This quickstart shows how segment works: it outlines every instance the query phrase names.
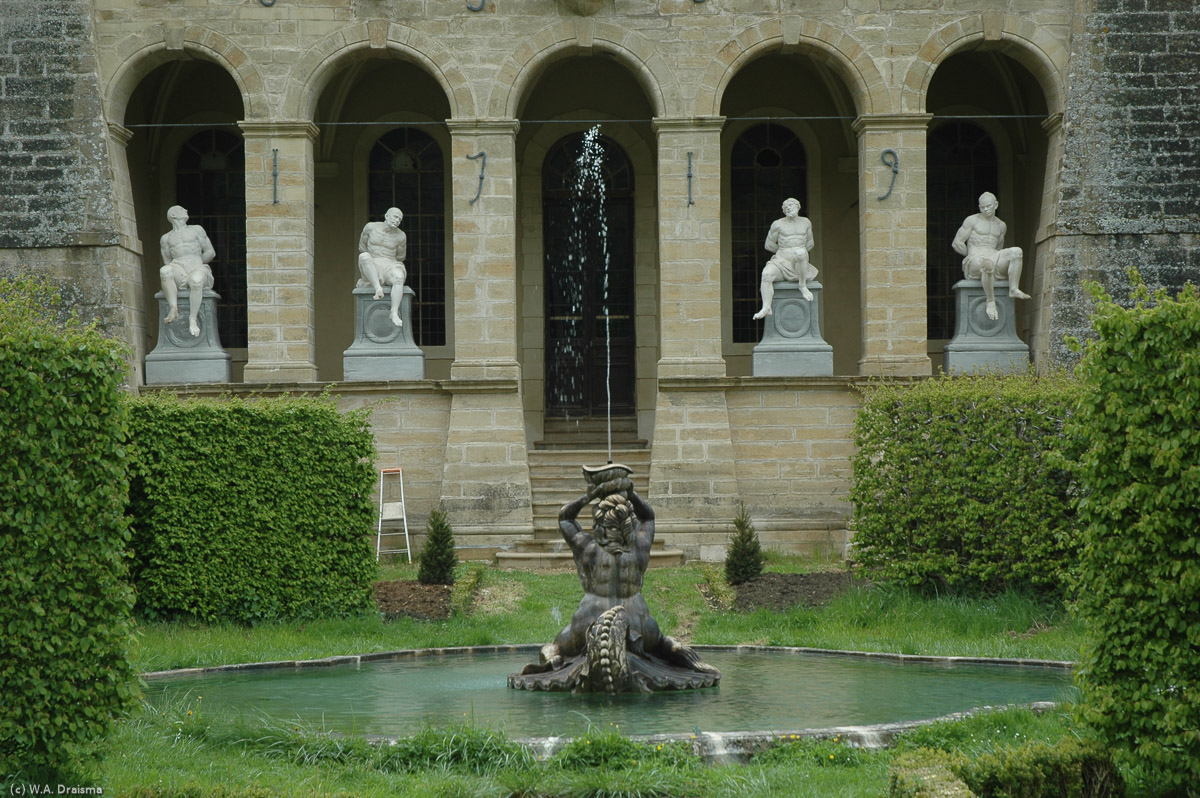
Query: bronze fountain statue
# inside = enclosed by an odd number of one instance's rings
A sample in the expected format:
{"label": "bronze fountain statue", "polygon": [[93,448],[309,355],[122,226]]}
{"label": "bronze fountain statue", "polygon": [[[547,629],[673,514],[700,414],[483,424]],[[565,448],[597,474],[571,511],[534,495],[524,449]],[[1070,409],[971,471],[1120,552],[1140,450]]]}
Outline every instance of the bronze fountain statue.
{"label": "bronze fountain statue", "polygon": [[[717,685],[721,673],[701,660],[693,650],[661,632],[640,591],[654,537],[654,511],[633,489],[628,466],[613,464],[583,468],[589,491],[559,510],[559,529],[572,552],[584,594],[569,624],[540,653],[539,662],[509,676],[509,686],[515,689],[610,693],[701,688]],[[580,511],[594,500],[592,533],[585,532],[576,519]]]}

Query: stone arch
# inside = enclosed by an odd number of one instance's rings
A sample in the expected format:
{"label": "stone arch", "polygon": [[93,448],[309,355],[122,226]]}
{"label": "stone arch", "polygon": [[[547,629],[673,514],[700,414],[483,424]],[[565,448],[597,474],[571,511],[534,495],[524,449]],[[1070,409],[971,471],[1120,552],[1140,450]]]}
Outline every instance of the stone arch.
{"label": "stone arch", "polygon": [[867,51],[848,34],[834,26],[814,19],[789,18],[767,20],[744,30],[720,49],[701,77],[695,105],[697,116],[719,115],[724,92],[733,78],[746,63],[768,53],[791,52],[803,53],[826,65],[845,83],[851,94],[857,115],[888,113],[891,109],[888,92],[882,75]]}
{"label": "stone arch", "polygon": [[430,36],[384,20],[368,20],[345,28],[324,38],[311,47],[297,63],[289,76],[280,112],[283,118],[308,120],[313,117],[318,99],[336,72],[352,60],[388,55],[397,56],[417,65],[433,77],[445,93],[453,119],[474,117],[476,104],[470,83],[455,62],[449,49]]}
{"label": "stone arch", "polygon": [[644,91],[656,117],[677,111],[680,103],[679,87],[669,67],[650,42],[615,25],[590,19],[580,19],[560,22],[542,29],[520,44],[501,67],[493,82],[494,87],[486,106],[489,117],[516,118],[521,98],[526,96],[549,65],[560,59],[599,51],[611,55],[622,65],[629,68]]}
{"label": "stone arch", "polygon": [[943,28],[932,35],[919,50],[916,59],[907,72],[901,91],[901,105],[906,112],[924,113],[929,87],[937,67],[951,56],[981,42],[993,42],[993,49],[1012,58],[1030,71],[1042,90],[1050,116],[1065,109],[1065,92],[1063,76],[1069,54],[1063,42],[1030,20],[1012,15],[1002,15],[997,12],[959,21]]}
{"label": "stone arch", "polygon": [[218,64],[232,77],[241,95],[245,118],[260,117],[267,112],[263,102],[264,84],[260,74],[244,50],[220,33],[199,25],[190,25],[174,28],[158,25],[123,38],[114,48],[118,66],[105,88],[105,102],[109,119],[123,124],[129,99],[141,81],[157,67],[174,60],[198,57]]}

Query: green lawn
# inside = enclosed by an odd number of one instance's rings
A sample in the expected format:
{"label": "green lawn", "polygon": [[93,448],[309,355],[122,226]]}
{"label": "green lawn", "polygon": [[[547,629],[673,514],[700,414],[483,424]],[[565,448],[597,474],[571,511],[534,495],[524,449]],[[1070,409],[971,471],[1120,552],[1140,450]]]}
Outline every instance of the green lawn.
{"label": "green lawn", "polygon": [[[793,741],[743,766],[708,767],[685,750],[660,750],[602,731],[546,762],[537,760],[499,734],[478,728],[434,729],[400,746],[378,746],[269,721],[217,716],[191,699],[165,709],[137,712],[120,723],[94,776],[107,795],[225,795],[604,796],[883,796],[894,751],[866,752],[832,741]],[[1077,659],[1083,632],[1061,605],[1015,594],[988,599],[926,598],[886,587],[857,587],[822,609],[743,613],[711,610],[699,588],[720,570],[692,565],[648,572],[644,592],[654,614],[667,632],[699,644],[757,643],[925,654]],[[419,647],[547,642],[579,602],[580,588],[574,573],[538,574],[487,569],[481,577],[475,610],[443,621],[385,621],[372,615],[339,620],[269,624],[252,627],[149,623],[140,629],[133,660],[141,671],[271,660],[315,658]],[[1067,714],[1010,711],[927,730],[899,748],[933,744],[974,753],[1033,739],[1058,740],[1074,732]],[[792,570],[838,567],[827,562],[772,558],[771,570]],[[381,578],[415,578],[415,567],[389,566]]]}

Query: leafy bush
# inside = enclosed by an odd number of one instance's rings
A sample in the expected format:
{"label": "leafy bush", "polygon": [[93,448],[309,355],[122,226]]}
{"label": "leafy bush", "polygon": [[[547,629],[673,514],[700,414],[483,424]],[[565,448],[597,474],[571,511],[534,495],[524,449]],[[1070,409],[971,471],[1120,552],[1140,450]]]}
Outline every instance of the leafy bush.
{"label": "leafy bush", "polygon": [[266,620],[340,615],[367,608],[376,567],[368,538],[376,517],[372,502],[374,446],[364,414],[340,414],[331,402],[311,399],[185,400],[157,395],[132,401],[130,512],[133,516],[133,576],[138,593],[138,612],[148,618],[190,618],[251,623]]}
{"label": "leafy bush", "polygon": [[122,348],[92,328],[55,324],[56,296],[36,282],[0,280],[0,469],[0,597],[0,774],[46,779],[73,774],[136,696],[135,675],[127,655],[131,640],[133,595],[126,583],[124,555],[130,533],[124,513],[128,488],[124,439],[126,418],[120,392],[126,369]]}
{"label": "leafy bush", "polygon": [[454,570],[458,562],[452,530],[444,512],[436,508],[430,514],[427,525],[427,537],[419,557],[418,579],[421,584],[435,584],[452,585],[455,579]]}
{"label": "leafy bush", "polygon": [[1066,587],[1080,548],[1072,506],[1073,478],[1068,466],[1073,455],[1063,430],[1079,389],[1066,377],[990,376],[944,377],[908,384],[881,382],[868,389],[856,423],[857,452],[852,459],[854,479],[850,497],[855,509],[854,557],[866,566],[879,569],[883,578],[918,587],[993,591],[1008,587],[1056,592]]}
{"label": "leafy bush", "polygon": [[1200,291],[1189,284],[1175,300],[1137,285],[1132,308],[1121,309],[1096,286],[1090,287],[1098,305],[1093,323],[1099,338],[1088,344],[1078,370],[1086,389],[1074,425],[1087,442],[1078,471],[1084,488],[1078,511],[1085,532],[1078,610],[1088,624],[1090,643],[1078,673],[1084,718],[1111,744],[1131,754],[1158,789],[1184,791],[1200,771],[1200,513]]}
{"label": "leafy bush", "polygon": [[975,795],[981,798],[1117,798],[1124,795],[1124,784],[1113,763],[1110,753],[1098,742],[1068,739],[1054,745],[1038,742],[984,754],[955,768],[956,772]]}
{"label": "leafy bush", "polygon": [[764,555],[755,529],[744,504],[740,504],[738,514],[734,520],[734,532],[725,560],[725,579],[731,586],[751,581],[759,577],[763,571]]}

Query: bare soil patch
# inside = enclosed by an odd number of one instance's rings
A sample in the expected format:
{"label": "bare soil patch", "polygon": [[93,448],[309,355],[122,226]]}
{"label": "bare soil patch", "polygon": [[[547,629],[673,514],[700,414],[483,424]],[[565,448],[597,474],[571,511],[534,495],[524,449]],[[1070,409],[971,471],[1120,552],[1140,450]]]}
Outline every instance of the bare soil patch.
{"label": "bare soil patch", "polygon": [[796,606],[816,607],[821,606],[851,588],[855,577],[847,571],[820,571],[811,573],[764,573],[755,580],[734,586],[737,595],[732,608],[744,612],[762,608],[776,611],[783,611]]}
{"label": "bare soil patch", "polygon": [[451,587],[444,585],[424,585],[415,580],[379,581],[373,585],[375,603],[379,612],[390,619],[404,616],[427,620],[445,619],[451,615]]}

